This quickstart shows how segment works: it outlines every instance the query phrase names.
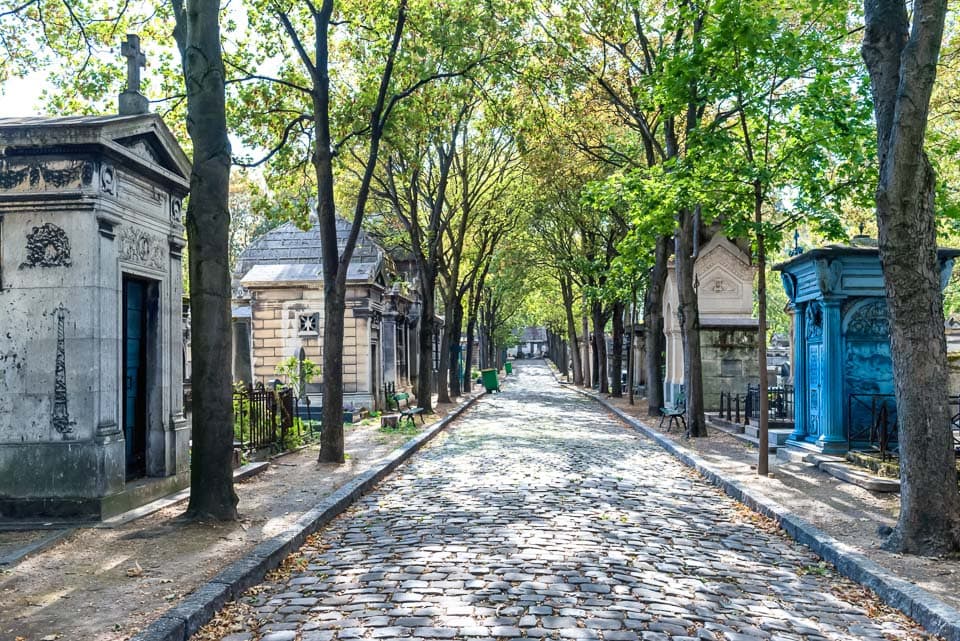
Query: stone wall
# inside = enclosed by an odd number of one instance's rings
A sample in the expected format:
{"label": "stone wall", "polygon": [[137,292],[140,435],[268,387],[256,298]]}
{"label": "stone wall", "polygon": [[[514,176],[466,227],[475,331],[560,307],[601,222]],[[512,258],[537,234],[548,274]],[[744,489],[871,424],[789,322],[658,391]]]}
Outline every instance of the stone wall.
{"label": "stone wall", "polygon": [[704,404],[706,412],[719,410],[721,392],[746,393],[748,384],[755,385],[759,382],[756,347],[757,333],[756,328],[717,328],[707,327],[701,329],[701,347],[703,370]]}
{"label": "stone wall", "polygon": [[[253,374],[255,382],[268,383],[277,378],[276,367],[282,361],[292,356],[297,356],[302,346],[306,358],[322,366],[324,310],[322,284],[318,282],[315,286],[260,288],[251,290]],[[371,343],[370,318],[358,317],[357,310],[361,307],[360,288],[349,287],[347,294],[348,301],[344,321],[344,349],[343,358],[345,403],[370,407],[374,406],[375,390],[371,389]],[[322,402],[320,380],[314,380],[307,390],[316,406]],[[303,327],[300,321],[305,317],[312,317],[312,327]]]}

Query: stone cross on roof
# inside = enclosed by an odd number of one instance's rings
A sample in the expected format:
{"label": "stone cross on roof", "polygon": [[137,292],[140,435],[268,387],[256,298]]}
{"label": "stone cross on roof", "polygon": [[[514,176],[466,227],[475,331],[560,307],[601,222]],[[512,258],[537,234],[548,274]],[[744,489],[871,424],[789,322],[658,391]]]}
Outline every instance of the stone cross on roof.
{"label": "stone cross on roof", "polygon": [[149,104],[147,98],[140,93],[141,76],[140,69],[145,66],[146,58],[140,47],[140,41],[139,36],[127,33],[126,40],[121,46],[121,55],[127,58],[127,88],[120,96],[119,103],[119,111],[121,115],[145,114],[149,112]]}

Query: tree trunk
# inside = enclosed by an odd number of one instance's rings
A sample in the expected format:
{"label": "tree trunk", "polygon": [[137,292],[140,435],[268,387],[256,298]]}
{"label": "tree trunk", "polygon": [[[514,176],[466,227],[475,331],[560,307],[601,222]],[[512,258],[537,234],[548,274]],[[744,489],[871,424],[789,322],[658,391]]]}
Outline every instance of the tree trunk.
{"label": "tree trunk", "polygon": [[572,283],[567,277],[560,278],[561,292],[566,318],[567,331],[571,349],[572,365],[572,380],[575,385],[583,385],[584,381],[579,341],[578,339],[573,307],[574,303]]}
{"label": "tree trunk", "polygon": [[469,394],[472,390],[473,379],[472,374],[474,346],[473,347],[476,324],[476,318],[472,313],[467,322],[466,337],[466,351],[464,355],[464,369],[463,392]]}
{"label": "tree trunk", "polygon": [[631,296],[629,319],[628,360],[627,368],[628,372],[628,401],[631,406],[635,404],[635,397],[634,390],[636,386],[635,376],[636,364],[636,303],[636,287],[634,287]]}
{"label": "tree trunk", "polygon": [[449,390],[450,396],[455,398],[460,396],[462,392],[462,379],[460,373],[460,358],[461,350],[460,343],[464,309],[460,299],[456,299],[452,306],[452,319],[445,328],[448,332],[448,350],[450,363],[449,370]]}
{"label": "tree trunk", "polygon": [[665,347],[665,337],[663,331],[663,293],[665,286],[672,238],[668,236],[659,236],[656,241],[655,250],[655,262],[650,274],[650,280],[644,299],[645,356],[646,380],[646,393],[648,404],[648,414],[657,416],[664,405],[663,388],[663,354]]}
{"label": "tree trunk", "polygon": [[695,262],[693,242],[694,215],[692,210],[685,209],[680,212],[679,240],[676,258],[680,322],[682,333],[684,369],[684,387],[688,434],[693,437],[706,437],[707,433],[704,412],[699,314],[697,295],[694,285],[694,270]]}
{"label": "tree trunk", "polygon": [[432,409],[433,351],[433,337],[435,329],[435,296],[435,278],[425,278],[421,287],[421,315],[419,329],[419,356],[418,361],[417,404],[424,409],[424,413],[430,413]]}
{"label": "tree trunk", "polygon": [[762,228],[762,205],[763,201],[760,181],[755,183],[755,216],[757,247],[758,285],[757,289],[758,303],[758,324],[757,353],[759,380],[758,385],[758,406],[759,411],[758,426],[758,458],[757,475],[765,478],[769,473],[769,410],[767,358],[767,305],[765,237]]}
{"label": "tree trunk", "polygon": [[602,303],[594,302],[592,306],[594,348],[596,356],[595,379],[599,385],[599,393],[604,394],[609,393],[609,382],[607,362],[606,345],[604,331],[606,323],[606,316],[603,312]]}
{"label": "tree trunk", "polygon": [[613,397],[618,398],[623,397],[622,382],[623,359],[624,327],[623,319],[624,313],[624,304],[620,301],[616,301],[613,306],[612,327],[612,354],[610,358],[612,366],[612,374],[611,389]]}
{"label": "tree trunk", "polygon": [[452,347],[450,334],[450,330],[452,311],[449,306],[449,301],[446,307],[445,323],[441,332],[439,350],[437,357],[438,365],[437,371],[438,403],[451,403],[451,398],[448,384],[448,380],[453,370],[451,359],[451,351]]}
{"label": "tree trunk", "polygon": [[231,352],[231,295],[229,265],[229,184],[231,152],[227,131],[225,109],[225,77],[221,50],[218,1],[192,0],[186,4],[173,0],[176,21],[175,36],[181,53],[187,99],[187,124],[194,150],[189,203],[186,220],[192,320],[193,408],[191,491],[187,513],[189,517],[236,520],[238,499],[233,486],[232,461],[233,451],[232,385],[230,360],[223,356]]}
{"label": "tree trunk", "polygon": [[589,332],[588,319],[586,312],[585,301],[584,304],[584,313],[581,318],[581,324],[583,347],[583,356],[581,365],[583,369],[583,387],[591,387],[593,378],[593,368],[591,367],[590,356],[593,344],[593,341]]}
{"label": "tree trunk", "polygon": [[909,19],[905,3],[891,0],[865,0],[866,27],[862,51],[870,75],[877,123],[880,170],[876,197],[880,255],[886,289],[897,408],[900,452],[901,508],[897,526],[883,545],[887,550],[932,555],[955,553],[960,547],[960,506],[947,395],[947,368],[940,268],[937,252],[934,198],[935,176],[923,149],[930,98],[934,84],[947,7],[945,0],[913,4],[913,33],[909,33]]}
{"label": "tree trunk", "polygon": [[322,388],[323,400],[322,414],[321,447],[318,458],[319,462],[345,463],[345,447],[343,427],[343,349],[345,325],[344,318],[344,295],[334,279],[330,282],[324,281],[324,320],[322,360],[323,364]]}

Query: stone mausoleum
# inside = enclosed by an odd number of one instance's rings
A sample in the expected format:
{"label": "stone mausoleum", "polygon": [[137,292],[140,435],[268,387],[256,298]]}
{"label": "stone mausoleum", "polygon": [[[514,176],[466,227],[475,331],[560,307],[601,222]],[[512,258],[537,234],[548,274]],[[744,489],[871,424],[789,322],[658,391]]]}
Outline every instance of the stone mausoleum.
{"label": "stone mausoleum", "polygon": [[148,113],[148,101],[139,91],[139,69],[145,64],[137,36],[128,35],[121,52],[128,58],[128,87],[120,96],[120,116],[0,119],[0,400],[0,517],[34,516],[100,520],[188,485],[190,427],[183,414],[182,251],[184,247],[183,202],[189,189],[190,162],[159,116]]}
{"label": "stone mausoleum", "polygon": [[[694,269],[699,303],[701,348],[705,410],[718,410],[721,391],[743,393],[749,384],[756,384],[758,380],[756,352],[758,321],[753,315],[753,285],[755,270],[743,249],[720,233],[715,233],[709,241],[700,246]],[[666,339],[664,382],[665,403],[674,404],[684,383],[683,349],[681,327],[678,315],[679,304],[674,263],[670,261],[663,299],[664,332]]]}
{"label": "stone mausoleum", "polygon": [[[805,252],[777,266],[794,313],[795,425],[787,444],[834,454],[878,443],[878,424],[895,430],[896,410],[885,290],[878,250],[874,243],[855,240],[854,246],[834,245]],[[946,287],[959,249],[940,249],[938,253],[941,273],[941,286]]]}
{"label": "stone mausoleum", "polygon": [[190,431],[182,410],[181,250],[185,246],[182,201],[188,193],[190,166],[187,158],[157,114],[141,114],[97,117],[0,119],[0,390],[0,515],[47,515],[102,518],[152,496],[187,485]]}
{"label": "stone mausoleum", "polygon": [[[234,327],[234,379],[267,384],[277,378],[276,368],[279,363],[304,351],[306,358],[322,366],[324,299],[322,272],[322,250],[318,225],[302,230],[292,223],[285,223],[254,240],[240,255],[235,275],[237,284],[233,305]],[[414,298],[389,277],[387,253],[365,232],[361,232],[347,274],[344,349],[344,402],[357,408],[384,409],[384,386],[388,384],[398,391],[410,389],[416,370],[418,306]],[[322,381],[318,379],[306,387],[313,408],[322,406]],[[337,231],[340,244],[345,243],[351,226],[347,221],[337,219]]]}

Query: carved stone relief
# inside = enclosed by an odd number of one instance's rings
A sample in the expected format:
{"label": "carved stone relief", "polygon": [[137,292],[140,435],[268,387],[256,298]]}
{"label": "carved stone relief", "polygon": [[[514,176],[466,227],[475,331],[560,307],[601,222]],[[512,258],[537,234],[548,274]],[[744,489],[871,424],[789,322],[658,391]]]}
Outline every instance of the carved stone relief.
{"label": "carved stone relief", "polygon": [[101,169],[100,179],[101,181],[101,190],[105,193],[116,195],[117,191],[117,182],[115,169],[110,165],[104,163]]}
{"label": "carved stone relief", "polygon": [[166,239],[126,225],[119,234],[119,257],[124,260],[159,270],[164,270],[167,265]]}
{"label": "carved stone relief", "polygon": [[819,341],[823,339],[822,314],[822,309],[818,303],[813,302],[807,305],[805,316],[806,336],[809,341]]}
{"label": "carved stone relief", "polygon": [[722,266],[734,273],[735,276],[743,279],[752,278],[752,268],[746,261],[743,256],[733,252],[723,245],[718,245],[712,249],[706,254],[701,255],[696,262],[696,270],[698,274],[708,275],[711,270],[718,266]]}
{"label": "carved stone relief", "polygon": [[57,322],[57,344],[55,374],[54,401],[51,419],[51,424],[55,431],[61,435],[64,440],[70,440],[73,435],[73,427],[77,424],[69,417],[66,377],[65,354],[65,337],[64,324],[66,315],[69,311],[61,304],[55,311]]}
{"label": "carved stone relief", "polygon": [[38,227],[33,227],[31,232],[27,236],[26,249],[27,253],[26,260],[20,264],[19,269],[42,267],[68,267],[72,265],[69,239],[63,229],[51,223],[46,223]]}
{"label": "carved stone relief", "polygon": [[95,169],[92,162],[79,160],[71,161],[57,160],[43,163],[34,161],[24,163],[6,162],[0,163],[0,189],[17,192],[58,191],[79,189],[92,184]]}
{"label": "carved stone relief", "polygon": [[178,223],[182,222],[182,201],[179,199],[171,198],[171,221]]}
{"label": "carved stone relief", "polygon": [[839,260],[829,261],[826,259],[816,259],[815,265],[818,286],[820,291],[825,294],[834,293],[838,291],[840,287],[842,274],[842,264]]}
{"label": "carved stone relief", "polygon": [[885,300],[877,299],[859,307],[853,313],[846,330],[846,336],[852,338],[877,339],[886,339],[889,335],[889,322]]}

